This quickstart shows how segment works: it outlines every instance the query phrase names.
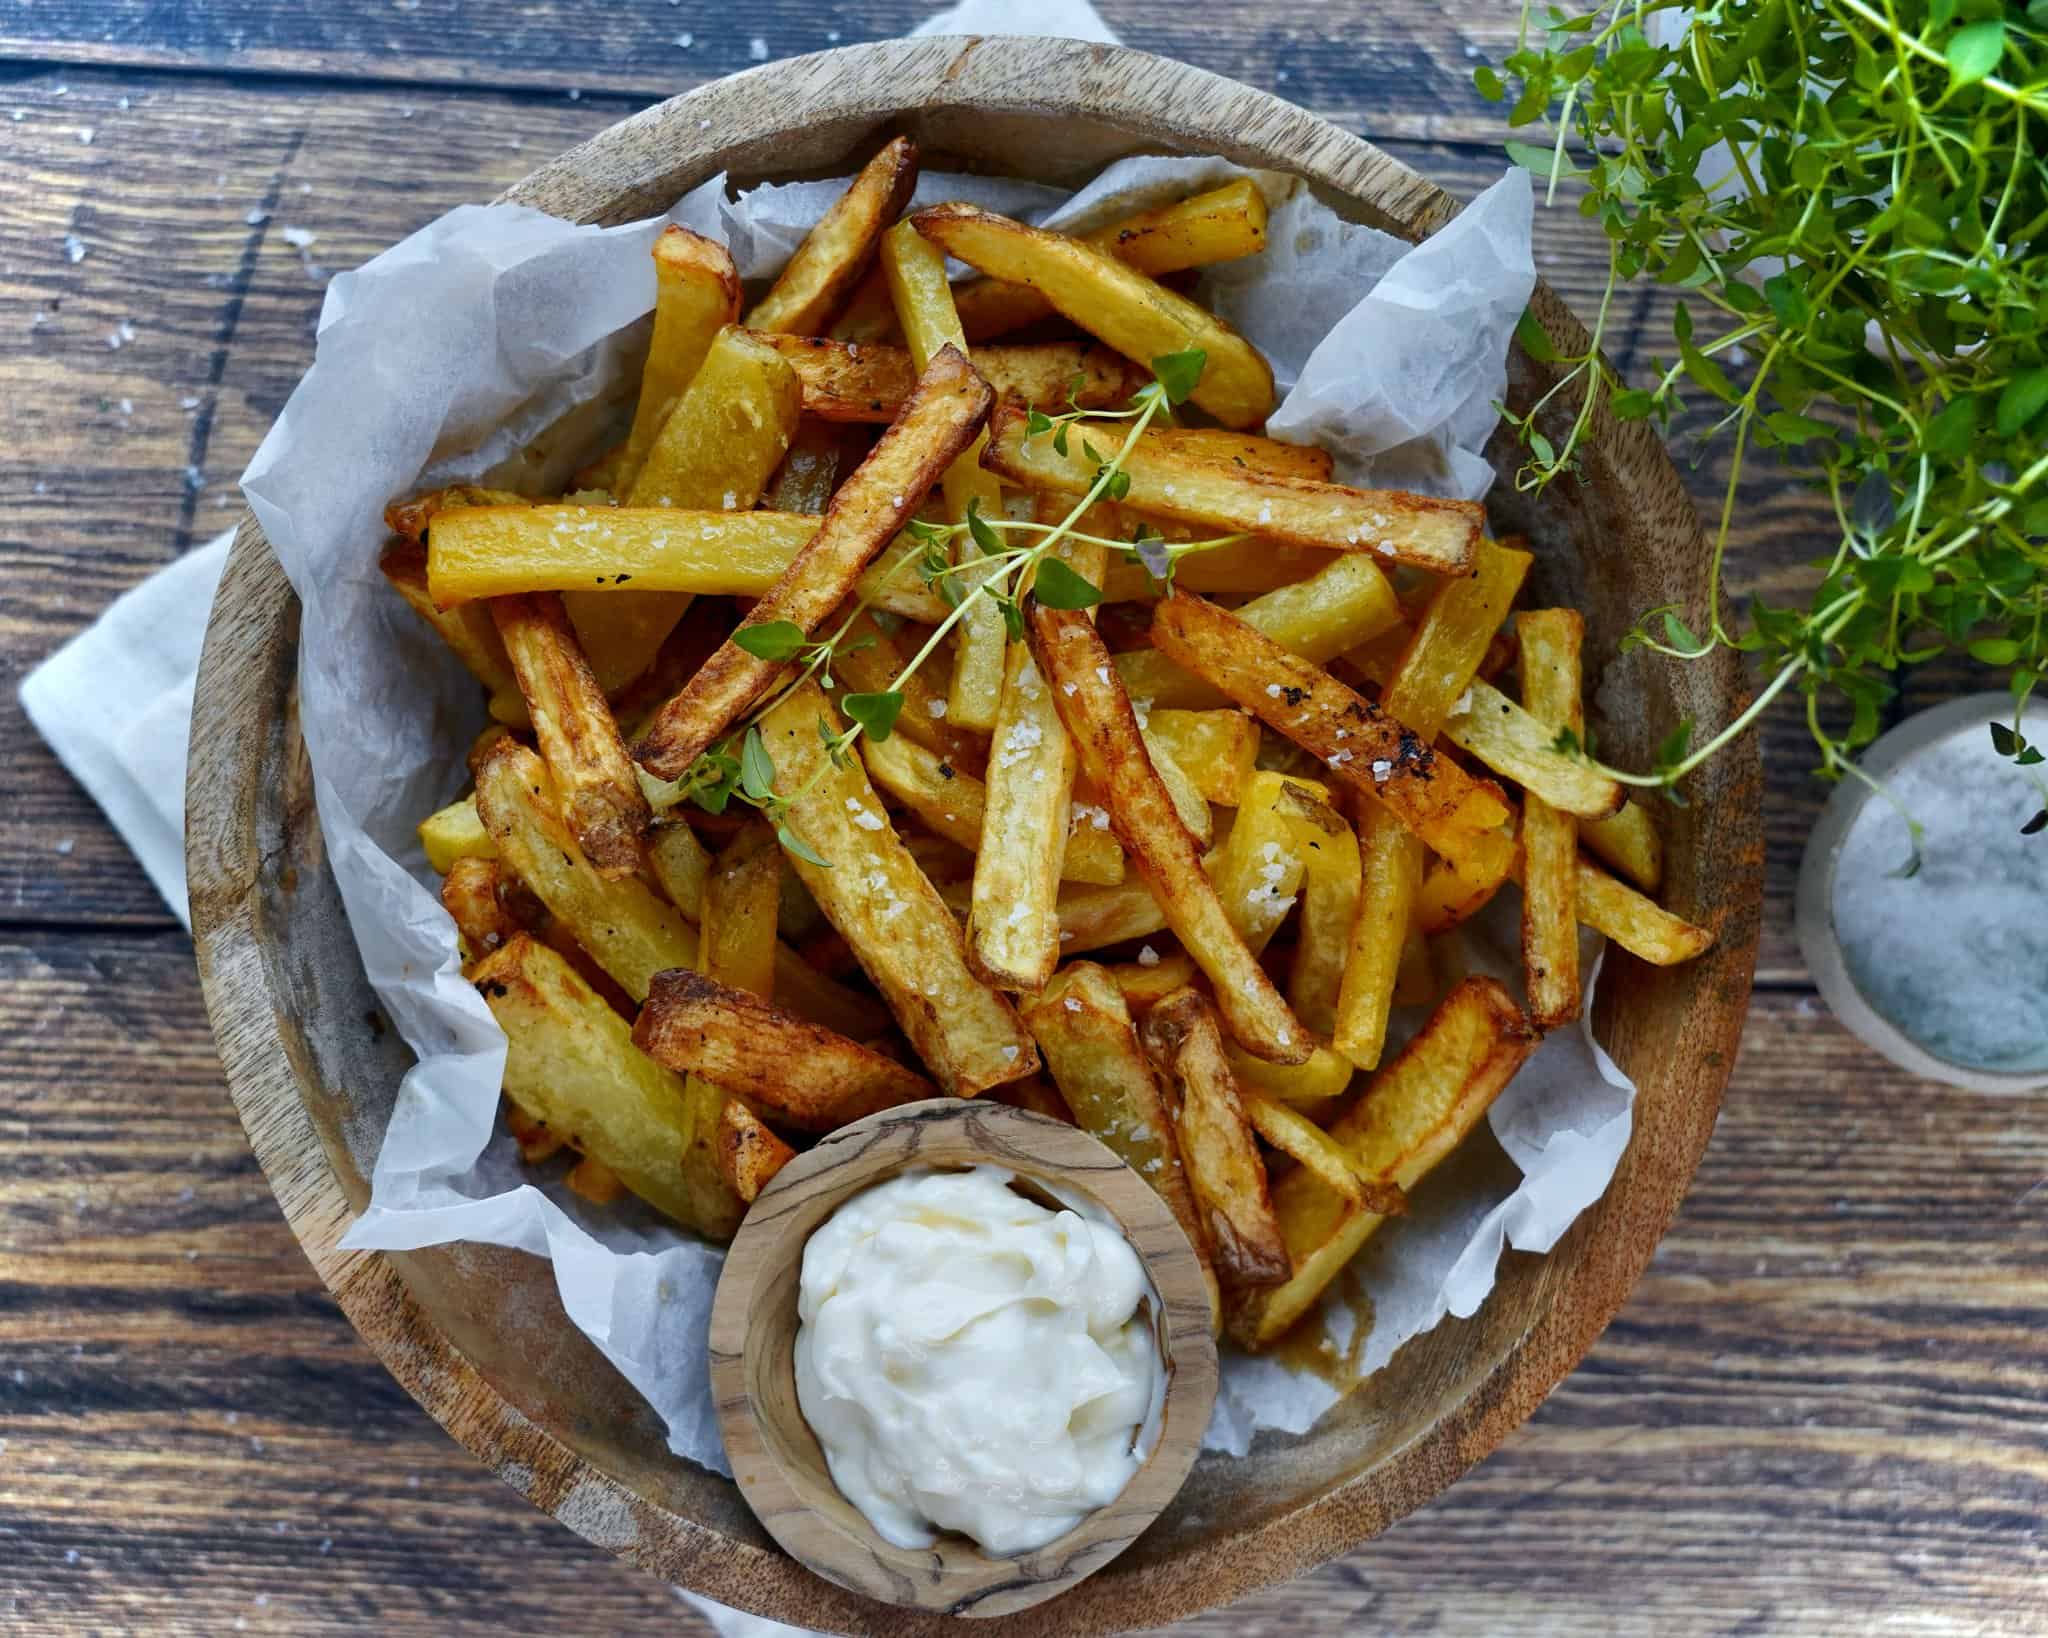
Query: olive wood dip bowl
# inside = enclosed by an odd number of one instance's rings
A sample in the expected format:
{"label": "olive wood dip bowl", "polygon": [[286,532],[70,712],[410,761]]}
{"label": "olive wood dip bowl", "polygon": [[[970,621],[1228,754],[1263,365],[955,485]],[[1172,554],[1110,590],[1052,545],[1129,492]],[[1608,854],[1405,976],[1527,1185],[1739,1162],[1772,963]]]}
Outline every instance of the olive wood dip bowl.
{"label": "olive wood dip bowl", "polygon": [[[436,1420],[540,1509],[653,1574],[761,1615],[828,1630],[937,1635],[955,1618],[883,1605],[820,1577],[783,1551],[729,1480],[671,1456],[659,1421],[561,1313],[549,1268],[517,1252],[462,1244],[397,1256],[340,1251],[336,1241],[367,1200],[374,1153],[410,1051],[380,1021],[323,849],[296,712],[297,604],[256,522],[245,516],[216,601],[198,680],[188,788],[188,868],[198,963],[230,1090],[279,1203],[317,1271],[368,1345]],[[1244,1459],[1206,1453],[1142,1539],[1059,1598],[987,1622],[980,1630],[1064,1636],[1163,1625],[1353,1549],[1430,1499],[1499,1444],[1586,1353],[1647,1265],[1705,1149],[1739,1042],[1755,956],[1761,889],[1760,764],[1752,737],[1694,774],[1689,807],[1659,809],[1668,862],[1662,900],[1718,935],[1701,961],[1659,970],[1610,950],[1592,1022],[1599,1039],[1638,1085],[1633,1137],[1608,1190],[1547,1256],[1505,1255],[1493,1293],[1473,1318],[1441,1322],[1299,1437],[1261,1436]],[[616,224],[658,212],[721,168],[743,181],[845,174],[893,132],[913,133],[934,168],[946,163],[1074,186],[1131,152],[1209,153],[1303,177],[1339,214],[1415,240],[1453,216],[1457,203],[1413,170],[1297,106],[1203,71],[1121,48],[1046,39],[931,39],[859,46],[762,66],[636,114],[535,172],[505,197],[579,221]],[[1640,766],[1682,718],[1716,726],[1741,709],[1748,687],[1732,653],[1683,666],[1615,647],[1642,609],[1673,602],[1697,613],[1708,598],[1708,559],[1693,505],[1648,423],[1617,424],[1600,414],[1577,481],[1533,499],[1500,482],[1488,504],[1494,529],[1528,535],[1537,556],[1529,596],[1582,608],[1607,755]],[[1586,332],[1541,282],[1530,305],[1563,356],[1585,348]],[[1558,379],[1554,368],[1514,350],[1509,361],[1510,406],[1525,411]],[[1482,1129],[1451,1165],[1513,1169]],[[1564,393],[1540,423],[1557,439],[1573,406]],[[1504,435],[1489,452],[1504,475],[1521,460]]]}

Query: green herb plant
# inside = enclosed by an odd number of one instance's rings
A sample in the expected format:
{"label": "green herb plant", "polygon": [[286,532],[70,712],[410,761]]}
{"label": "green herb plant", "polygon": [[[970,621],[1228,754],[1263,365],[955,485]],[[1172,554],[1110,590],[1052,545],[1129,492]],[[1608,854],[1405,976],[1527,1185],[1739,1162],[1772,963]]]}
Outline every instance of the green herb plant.
{"label": "green herb plant", "polygon": [[[1536,491],[1572,469],[1603,400],[1617,418],[1670,420],[1688,394],[1719,412],[1705,436],[1732,446],[1713,542],[1709,600],[1695,626],[1677,606],[1648,610],[1627,642],[1690,660],[1725,646],[1756,656],[1766,680],[1751,706],[1697,745],[1689,723],[1663,744],[1653,772],[1615,777],[1668,790],[1796,688],[1826,777],[1860,773],[1851,754],[1875,736],[1897,672],[1959,650],[2008,674],[2016,719],[1993,736],[2000,752],[2027,766],[2043,759],[2018,730],[2020,712],[2048,669],[2048,0],[1618,0],[1594,12],[1525,6],[1520,49],[1475,81],[1518,128],[1548,121],[1544,143],[1509,142],[1509,155],[1559,191],[1570,186],[1609,239],[1609,268],[1587,352],[1564,357],[1528,314],[1518,334],[1531,355],[1560,366],[1558,383],[1516,423],[1529,455],[1517,483]],[[1828,493],[1838,533],[1804,607],[1751,602],[1746,622],[1724,619],[1721,576],[1746,458],[1756,448],[1772,450]],[[1600,358],[1621,283],[1641,276],[1683,290],[1673,315],[1674,354],[1645,386],[1623,384]],[[1538,429],[1539,415],[1575,411],[1561,440]],[[1847,729],[1834,730],[1828,703],[1847,703]]]}
{"label": "green herb plant", "polygon": [[[1064,540],[1090,541],[1138,560],[1156,586],[1167,587],[1182,556],[1239,541],[1236,534],[1168,545],[1156,529],[1141,524],[1128,542],[1087,533],[1077,527],[1093,505],[1124,498],[1131,483],[1122,463],[1145,429],[1191,397],[1206,365],[1206,353],[1196,349],[1152,359],[1153,380],[1136,393],[1125,410],[1083,412],[1069,395],[1070,410],[1056,417],[1030,411],[1026,436],[1048,436],[1062,456],[1075,434],[1096,468],[1091,486],[1057,525],[982,516],[972,504],[959,525],[912,521],[906,529],[919,550],[899,557],[890,575],[912,568],[948,604],[948,612],[884,691],[846,693],[837,702],[851,724],[841,730],[822,717],[817,728],[833,766],[843,766],[857,739],[888,740],[904,705],[903,684],[923,666],[977,598],[988,598],[1001,610],[1011,641],[1024,640],[1022,600],[1027,594],[1051,608],[1088,608],[1102,601],[1103,591],[1051,552]],[[680,780],[665,785],[640,777],[657,807],[689,799],[715,814],[736,800],[759,809],[774,823],[784,848],[815,865],[830,867],[787,824],[788,812],[811,792],[824,769],[793,793],[776,789],[777,773],[758,722],[789,690],[814,676],[831,689],[831,661],[864,641],[848,638],[873,600],[863,599],[832,633],[816,641],[793,622],[771,621],[741,626],[732,640],[758,658],[795,663],[796,670],[741,726],[699,757]],[[1113,453],[1103,454],[1086,435],[1122,422],[1128,427]],[[971,539],[980,556],[954,558],[962,535]]]}

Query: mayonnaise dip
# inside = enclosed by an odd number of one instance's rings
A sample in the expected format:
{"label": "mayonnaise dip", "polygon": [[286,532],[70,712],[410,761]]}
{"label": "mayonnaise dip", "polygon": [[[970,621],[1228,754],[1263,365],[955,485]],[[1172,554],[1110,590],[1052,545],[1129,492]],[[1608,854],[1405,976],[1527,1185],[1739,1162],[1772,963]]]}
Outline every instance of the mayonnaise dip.
{"label": "mayonnaise dip", "polygon": [[903,1547],[926,1547],[944,1530],[963,1532],[992,1554],[1009,1555],[1045,1545],[1115,1498],[1135,1474],[1156,1435],[1166,1379],[1146,1302],[1157,1303],[1140,1261],[1111,1218],[1079,1195],[1054,1211],[1012,1188],[1013,1173],[986,1164],[966,1171],[916,1170],[849,1198],[808,1240],[802,1262],[795,1369],[799,1402],[839,1489],[887,1541]]}

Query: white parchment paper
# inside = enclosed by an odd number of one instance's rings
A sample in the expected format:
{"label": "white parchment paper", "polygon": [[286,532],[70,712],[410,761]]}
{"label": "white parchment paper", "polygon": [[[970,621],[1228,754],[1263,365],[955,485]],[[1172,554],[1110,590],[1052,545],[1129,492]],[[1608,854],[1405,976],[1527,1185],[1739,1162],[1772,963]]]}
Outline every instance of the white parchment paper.
{"label": "white parchment paper", "polygon": [[[329,287],[313,364],[243,476],[243,487],[301,601],[301,713],[329,855],[371,984],[418,1059],[384,1109],[374,1088],[361,1093],[358,1117],[383,1125],[370,1206],[345,1238],[351,1248],[406,1249],[464,1239],[521,1248],[551,1260],[566,1312],[660,1413],[677,1454],[727,1472],[709,1401],[703,1337],[721,1255],[634,1206],[597,1212],[521,1166],[497,1119],[504,1039],[459,968],[454,933],[416,843],[417,820],[460,792],[465,746],[484,718],[475,683],[381,580],[382,506],[426,486],[477,477],[537,493],[560,483],[630,409],[655,289],[649,249],[662,219],[608,229],[574,226],[520,206],[459,208]],[[920,202],[965,197],[1032,221],[1079,229],[1237,175],[1254,174],[1274,210],[1266,255],[1204,273],[1198,292],[1268,352],[1287,396],[1272,425],[1332,444],[1346,473],[1476,499],[1491,477],[1478,452],[1490,430],[1510,333],[1532,285],[1529,180],[1512,171],[1422,248],[1343,221],[1295,181],[1207,158],[1121,161],[1072,197],[1028,183],[932,174],[919,183]],[[1463,1187],[1456,1167],[1361,1259],[1376,1318],[1365,1351],[1374,1365],[1445,1312],[1471,1313],[1490,1287],[1501,1244],[1542,1251],[1605,1186],[1627,1134],[1630,1090],[1586,1037],[1555,1037],[1494,1108],[1493,1129],[1514,1167]],[[762,187],[732,198],[721,176],[685,196],[669,217],[729,245],[745,277],[772,274],[842,186],[834,182]],[[1233,1362],[1210,1442],[1241,1451],[1259,1427],[1300,1431],[1328,1406],[1329,1390],[1265,1362]]]}

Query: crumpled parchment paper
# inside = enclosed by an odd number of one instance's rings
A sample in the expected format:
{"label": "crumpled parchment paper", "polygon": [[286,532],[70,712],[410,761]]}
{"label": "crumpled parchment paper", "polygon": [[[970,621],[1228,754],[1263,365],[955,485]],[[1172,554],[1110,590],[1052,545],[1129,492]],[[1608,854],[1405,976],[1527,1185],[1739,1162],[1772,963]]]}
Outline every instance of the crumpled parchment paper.
{"label": "crumpled parchment paper", "polygon": [[[243,487],[301,601],[301,713],[329,855],[372,986],[419,1061],[395,1090],[359,1089],[358,1119],[383,1128],[370,1205],[343,1242],[353,1248],[406,1249],[464,1239],[518,1247],[551,1260],[565,1311],[663,1416],[675,1453],[727,1472],[708,1394],[703,1335],[722,1255],[633,1206],[594,1211],[559,1186],[559,1174],[524,1170],[497,1119],[503,1036],[458,967],[455,935],[416,843],[417,820],[461,792],[464,749],[483,717],[476,685],[384,583],[377,567],[387,501],[451,480],[485,479],[541,493],[596,451],[631,406],[655,288],[649,250],[662,218],[609,229],[575,226],[519,206],[457,209],[329,287],[313,363],[244,475]],[[1421,248],[1342,220],[1291,178],[1254,172],[1274,211],[1265,255],[1205,272],[1197,292],[1266,350],[1287,393],[1273,430],[1330,444],[1346,477],[1477,498],[1492,476],[1479,454],[1505,383],[1505,348],[1532,285],[1529,179],[1512,171]],[[1631,1090],[1584,1033],[1554,1036],[1494,1108],[1491,1125],[1513,1168],[1455,1168],[1367,1249],[1360,1270],[1374,1313],[1364,1358],[1373,1366],[1446,1312],[1469,1314],[1487,1294],[1502,1244],[1543,1251],[1605,1187],[1627,1135]],[[1077,194],[984,177],[925,176],[920,202],[965,197],[1028,220],[1079,230],[1244,173],[1220,160],[1140,158],[1117,163]],[[719,176],[684,197],[669,217],[728,244],[745,277],[772,274],[841,187],[836,182],[762,186],[734,199]],[[1327,1407],[1333,1392],[1270,1361],[1233,1360],[1209,1442],[1240,1452],[1260,1427],[1299,1432]]]}

